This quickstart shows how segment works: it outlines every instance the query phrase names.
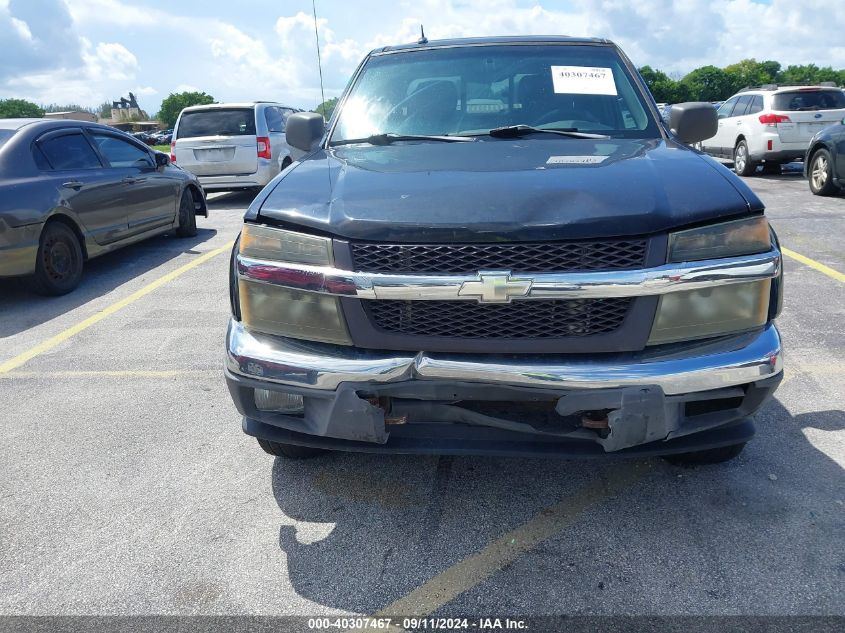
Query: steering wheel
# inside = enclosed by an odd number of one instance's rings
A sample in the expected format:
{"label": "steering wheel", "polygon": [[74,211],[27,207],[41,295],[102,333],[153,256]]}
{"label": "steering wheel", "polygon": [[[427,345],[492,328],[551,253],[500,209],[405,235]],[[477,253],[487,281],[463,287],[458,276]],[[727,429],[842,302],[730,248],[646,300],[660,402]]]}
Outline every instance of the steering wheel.
{"label": "steering wheel", "polygon": [[452,82],[445,80],[437,80],[412,93],[401,100],[389,110],[385,116],[385,121],[390,121],[405,105],[436,86],[446,83],[452,84]]}

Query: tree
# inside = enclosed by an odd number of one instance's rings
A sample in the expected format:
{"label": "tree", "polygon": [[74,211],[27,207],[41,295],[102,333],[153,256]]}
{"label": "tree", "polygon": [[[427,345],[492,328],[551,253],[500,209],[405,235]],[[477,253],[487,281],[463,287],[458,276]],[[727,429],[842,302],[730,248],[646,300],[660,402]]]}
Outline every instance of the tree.
{"label": "tree", "polygon": [[728,77],[731,88],[730,92],[734,93],[746,87],[759,86],[774,83],[780,70],[780,64],[774,61],[758,62],[754,59],[746,59],[736,63],[725,67],[724,71]]}
{"label": "tree", "polygon": [[74,103],[70,104],[60,104],[52,103],[54,104],[44,105],[41,106],[45,113],[76,111],[83,112],[89,112],[96,115],[96,110],[89,107],[79,105]]}
{"label": "tree", "polygon": [[21,99],[6,99],[0,101],[0,118],[38,118],[43,117],[44,111],[41,107],[34,103]]}
{"label": "tree", "polygon": [[99,105],[96,111],[100,119],[111,119],[112,102],[106,101]]}
{"label": "tree", "polygon": [[714,66],[709,65],[694,70],[685,76],[680,83],[687,88],[691,98],[702,101],[722,101],[733,94],[731,80],[725,71]]}
{"label": "tree", "polygon": [[663,72],[658,70],[653,69],[649,66],[644,66],[638,70],[649,89],[657,102],[666,103],[673,103],[677,102],[676,96],[677,90],[677,83]]}
{"label": "tree", "polygon": [[323,115],[325,119],[329,120],[338,102],[338,98],[334,97],[329,99],[318,105],[315,111]]}
{"label": "tree", "polygon": [[162,101],[157,118],[160,123],[169,129],[173,127],[180,113],[184,108],[196,105],[206,105],[215,103],[214,97],[203,92],[183,92],[179,93],[172,93]]}

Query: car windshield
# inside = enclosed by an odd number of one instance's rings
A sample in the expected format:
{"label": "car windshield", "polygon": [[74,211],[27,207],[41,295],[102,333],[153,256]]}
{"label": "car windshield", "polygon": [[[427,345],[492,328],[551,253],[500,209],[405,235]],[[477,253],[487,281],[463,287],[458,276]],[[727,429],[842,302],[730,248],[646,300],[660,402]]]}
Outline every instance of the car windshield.
{"label": "car windshield", "polygon": [[[498,45],[451,47],[378,54],[368,60],[345,99],[331,138],[332,143],[361,139],[377,134],[422,135],[483,135],[496,128],[517,125],[595,133],[616,137],[653,138],[661,134],[616,49],[607,45],[543,45]],[[543,138],[568,138],[542,134]]]}
{"label": "car windshield", "polygon": [[254,109],[248,108],[212,108],[214,109],[184,112],[178,124],[178,138],[185,138],[209,136],[229,136],[252,135],[256,134]]}
{"label": "car windshield", "polygon": [[805,111],[814,110],[845,109],[845,93],[840,90],[806,90],[791,92],[785,92],[774,95],[772,110],[780,111]]}

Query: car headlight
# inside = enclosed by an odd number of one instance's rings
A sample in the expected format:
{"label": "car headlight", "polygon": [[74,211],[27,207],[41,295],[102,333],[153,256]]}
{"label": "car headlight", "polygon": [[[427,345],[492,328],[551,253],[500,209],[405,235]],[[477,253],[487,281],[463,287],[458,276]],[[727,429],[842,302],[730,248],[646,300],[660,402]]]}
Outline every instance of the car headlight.
{"label": "car headlight", "polygon": [[[737,332],[764,325],[768,321],[771,280],[737,283],[705,289],[682,291],[661,295],[648,343],[652,345],[710,337]],[[773,248],[767,218],[759,216],[746,219],[715,224],[670,234],[668,260],[673,263],[732,257],[765,252]]]}
{"label": "car headlight", "polygon": [[668,262],[673,263],[732,257],[765,252],[771,248],[771,241],[768,223],[764,215],[755,217],[705,226],[673,233],[669,235]]}
{"label": "car headlight", "polygon": [[[241,319],[245,327],[258,331],[293,338],[347,345],[352,345],[342,314],[339,301],[336,297],[305,291],[294,290],[270,284],[239,278],[238,285]],[[301,263],[316,265],[333,265],[331,239],[246,223],[240,237],[239,252],[241,256],[270,261]]]}

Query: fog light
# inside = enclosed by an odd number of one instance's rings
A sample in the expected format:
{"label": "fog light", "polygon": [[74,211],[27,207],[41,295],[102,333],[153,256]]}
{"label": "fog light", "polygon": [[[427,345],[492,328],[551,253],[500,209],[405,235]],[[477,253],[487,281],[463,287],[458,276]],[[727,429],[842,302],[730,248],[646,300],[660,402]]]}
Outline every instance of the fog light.
{"label": "fog light", "polygon": [[254,393],[254,399],[256,407],[262,411],[289,414],[287,415],[304,413],[304,401],[301,395],[286,392],[272,391],[264,389],[256,389]]}
{"label": "fog light", "polygon": [[661,296],[648,344],[652,345],[710,337],[749,329],[764,325],[768,317],[768,304],[770,293],[770,279],[757,282],[743,282],[713,288],[676,292]]}
{"label": "fog light", "polygon": [[246,327],[265,333],[301,339],[312,340],[344,345],[351,345],[337,297],[302,291],[241,279],[239,285],[239,295],[242,320]]}

